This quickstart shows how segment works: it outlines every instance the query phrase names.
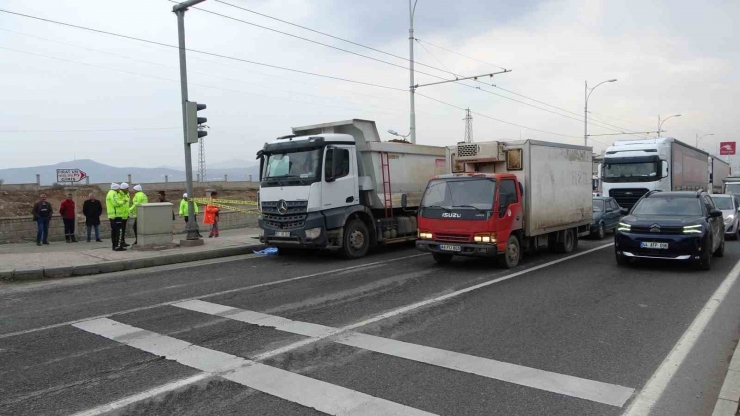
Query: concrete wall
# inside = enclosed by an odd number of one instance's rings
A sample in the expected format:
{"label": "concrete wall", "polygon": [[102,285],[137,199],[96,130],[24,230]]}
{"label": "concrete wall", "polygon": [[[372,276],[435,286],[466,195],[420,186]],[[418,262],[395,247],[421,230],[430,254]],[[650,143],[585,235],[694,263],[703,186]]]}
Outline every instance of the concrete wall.
{"label": "concrete wall", "polygon": [[[213,181],[209,182],[193,182],[194,188],[210,188],[222,190],[255,190],[259,189],[259,182],[239,181],[228,182],[220,181]],[[180,190],[185,189],[186,185],[182,180],[177,182],[141,183],[145,191],[176,190]],[[34,183],[30,184],[6,184],[0,185],[0,190],[7,191],[37,191],[51,189],[53,186],[44,185],[40,186]],[[96,187],[102,192],[107,192],[110,188],[110,183],[98,183],[88,184],[82,182],[68,185],[69,187],[92,186]],[[130,183],[132,188],[137,182]]]}
{"label": "concrete wall", "polygon": [[[34,242],[36,238],[37,226],[30,215],[22,217],[0,217],[0,244],[24,242]],[[228,211],[221,211],[219,226],[220,230],[239,228],[257,227],[257,215]],[[49,234],[49,241],[64,241],[64,229],[62,219],[57,215],[51,219]],[[110,222],[105,218],[101,218],[100,232],[103,239],[110,240]],[[76,229],[77,239],[86,241],[86,226],[84,220],[79,220]],[[185,229],[185,221],[177,216],[173,224],[173,233],[178,234],[183,233]],[[133,242],[132,219],[128,224],[126,235],[128,241]],[[207,235],[208,227],[202,224],[202,214],[198,217],[202,234]]]}

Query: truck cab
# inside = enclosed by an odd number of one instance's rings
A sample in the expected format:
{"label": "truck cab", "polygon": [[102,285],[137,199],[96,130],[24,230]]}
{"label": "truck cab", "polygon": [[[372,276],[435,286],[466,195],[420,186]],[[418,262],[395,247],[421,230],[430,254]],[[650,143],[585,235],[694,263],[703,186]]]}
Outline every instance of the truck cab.
{"label": "truck cab", "polygon": [[[419,239],[416,244],[418,249],[432,253],[435,260],[440,263],[448,263],[454,255],[484,257],[494,257],[507,252],[507,245],[512,233],[522,228],[522,187],[514,174],[463,173],[440,175],[432,179],[427,187],[418,215]],[[511,247],[508,254],[518,261],[520,248],[518,242]]]}

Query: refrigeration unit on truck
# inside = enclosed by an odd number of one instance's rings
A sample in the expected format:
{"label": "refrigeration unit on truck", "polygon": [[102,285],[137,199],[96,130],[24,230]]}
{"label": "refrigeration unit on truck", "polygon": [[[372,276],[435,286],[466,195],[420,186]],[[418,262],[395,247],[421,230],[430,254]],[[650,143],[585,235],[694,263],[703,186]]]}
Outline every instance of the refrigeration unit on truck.
{"label": "refrigeration unit on truck", "polygon": [[[265,145],[258,155],[260,162],[260,241],[281,248],[325,249],[339,251],[348,258],[363,257],[372,245],[416,240],[417,233],[416,211],[428,181],[433,176],[445,172],[445,148],[412,144],[405,142],[381,142],[374,120],[350,120],[293,128],[293,134],[279,138]],[[406,205],[406,209],[402,209],[402,200]]]}
{"label": "refrigeration unit on truck", "polygon": [[703,151],[672,138],[656,138],[654,139],[626,140],[617,141],[607,149],[601,171],[601,178],[603,194],[615,198],[621,207],[631,209],[638,200],[649,191],[696,191],[702,189],[710,193],[721,191],[722,179],[729,174],[729,165]]}
{"label": "refrigeration unit on truck", "polygon": [[424,194],[418,216],[419,238],[416,243],[418,250],[432,253],[438,263],[447,263],[455,256],[498,257],[503,265],[510,268],[518,264],[522,252],[545,248],[558,252],[569,253],[577,247],[578,237],[588,235],[592,218],[592,148],[531,140],[506,142],[462,143],[448,149],[446,158],[448,173],[431,179]]}

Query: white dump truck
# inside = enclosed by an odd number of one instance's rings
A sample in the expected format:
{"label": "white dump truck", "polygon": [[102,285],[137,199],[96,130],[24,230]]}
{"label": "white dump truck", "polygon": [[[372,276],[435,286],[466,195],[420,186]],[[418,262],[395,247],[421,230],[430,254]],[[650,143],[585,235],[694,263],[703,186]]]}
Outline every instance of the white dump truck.
{"label": "white dump truck", "polygon": [[445,148],[412,144],[403,141],[381,142],[374,120],[350,120],[292,128],[293,134],[266,143],[258,155],[260,162],[260,241],[279,248],[299,248],[337,250],[350,259],[365,256],[370,246],[415,240],[417,236],[416,212],[425,188],[430,178],[445,171]]}
{"label": "white dump truck", "polygon": [[419,250],[432,253],[437,262],[446,263],[454,256],[500,257],[508,268],[517,266],[522,251],[546,247],[559,252],[570,253],[577,245],[578,237],[589,235],[592,218],[592,148],[531,140],[503,142],[463,143],[447,149],[448,173],[433,178],[427,187],[418,216],[420,239],[415,243]]}

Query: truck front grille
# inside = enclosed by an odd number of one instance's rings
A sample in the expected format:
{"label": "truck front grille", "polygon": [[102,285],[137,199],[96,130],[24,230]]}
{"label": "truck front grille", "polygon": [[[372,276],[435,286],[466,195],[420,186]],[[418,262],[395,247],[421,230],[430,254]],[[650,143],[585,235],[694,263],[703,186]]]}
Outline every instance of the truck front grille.
{"label": "truck front grille", "polygon": [[611,189],[608,195],[616,200],[620,207],[631,209],[640,198],[648,192],[648,190],[643,188],[636,188],[632,189]]}
{"label": "truck front grille", "polygon": [[436,241],[451,242],[470,242],[470,235],[460,234],[448,234],[436,233],[434,236]]}
{"label": "truck front grille", "polygon": [[296,229],[304,226],[307,215],[307,201],[284,201],[286,209],[285,212],[280,213],[281,201],[262,201],[262,210],[263,224],[268,227],[274,229]]}
{"label": "truck front grille", "polygon": [[308,201],[284,201],[287,208],[287,212],[281,213],[279,210],[281,201],[262,201],[262,213],[281,215],[287,215],[298,214],[307,212]]}

